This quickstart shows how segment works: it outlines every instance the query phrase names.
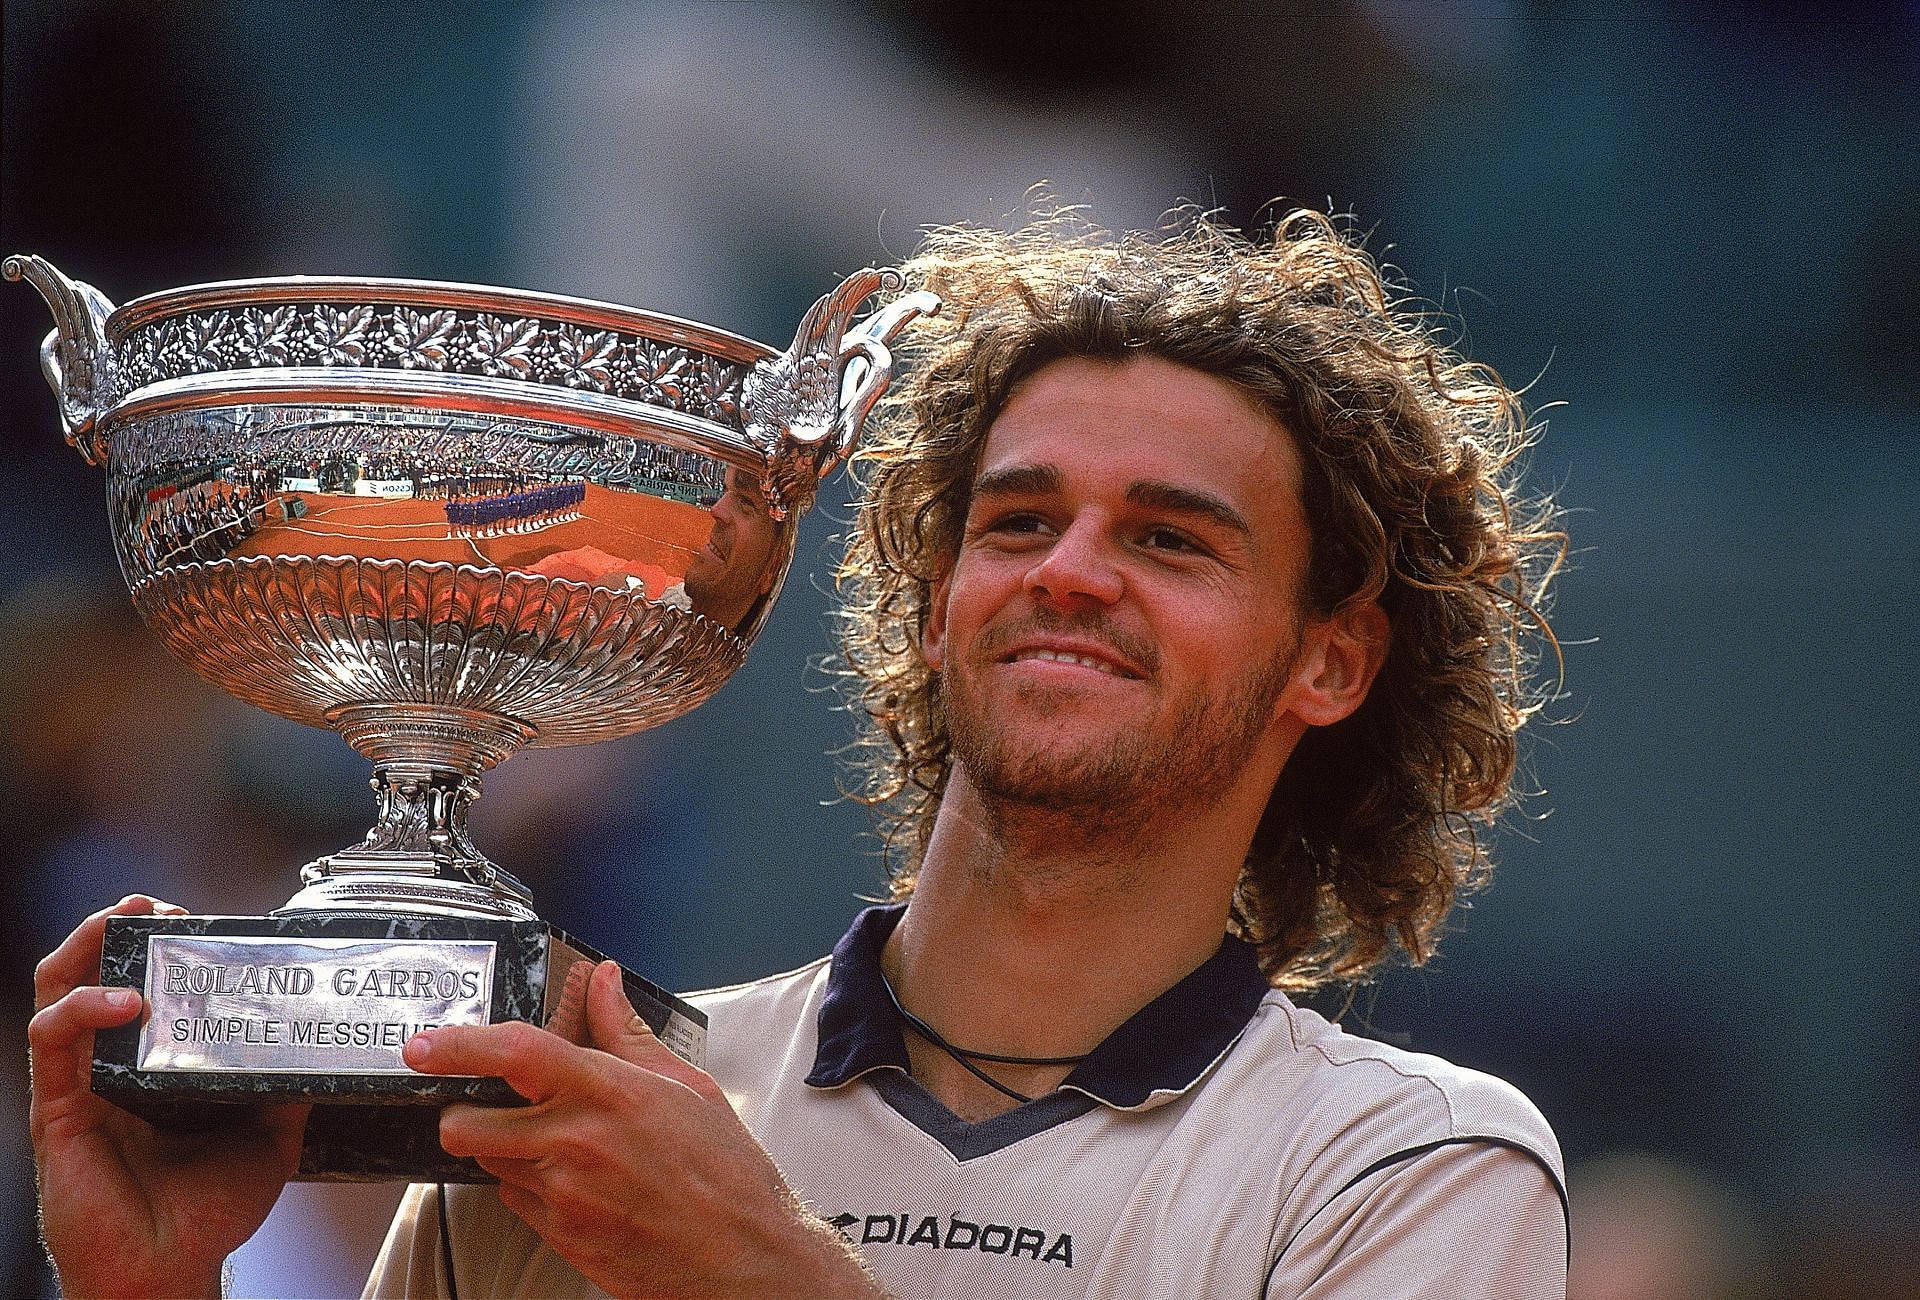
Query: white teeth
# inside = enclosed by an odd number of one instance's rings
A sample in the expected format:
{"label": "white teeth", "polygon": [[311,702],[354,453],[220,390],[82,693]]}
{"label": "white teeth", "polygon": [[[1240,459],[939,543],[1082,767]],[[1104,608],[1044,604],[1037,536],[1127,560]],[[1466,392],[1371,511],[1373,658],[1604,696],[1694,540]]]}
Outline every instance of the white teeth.
{"label": "white teeth", "polygon": [[1038,659],[1072,664],[1089,668],[1111,675],[1118,675],[1117,669],[1112,665],[1104,661],[1077,654],[1046,649],[1020,651],[1015,657],[1016,662],[1033,659]]}

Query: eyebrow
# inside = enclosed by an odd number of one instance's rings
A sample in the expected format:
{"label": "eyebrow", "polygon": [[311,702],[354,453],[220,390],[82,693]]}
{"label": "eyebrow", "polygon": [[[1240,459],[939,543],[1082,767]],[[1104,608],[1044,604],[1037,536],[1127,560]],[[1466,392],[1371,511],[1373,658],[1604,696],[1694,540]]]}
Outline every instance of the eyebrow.
{"label": "eyebrow", "polygon": [[[1244,515],[1221,498],[1209,493],[1161,480],[1141,480],[1130,485],[1125,498],[1135,506],[1186,516],[1203,518],[1248,538],[1253,530]],[[973,497],[1019,496],[1056,494],[1064,490],[1065,478],[1059,467],[1049,464],[1007,466],[981,475],[972,486]]]}
{"label": "eyebrow", "polygon": [[987,472],[975,480],[970,493],[975,497],[988,496],[1043,495],[1061,492],[1064,486],[1064,476],[1058,467],[1048,464],[1027,464],[1008,467]]}
{"label": "eyebrow", "polygon": [[1202,517],[1245,537],[1251,537],[1252,530],[1245,516],[1222,499],[1212,494],[1162,481],[1148,480],[1136,482],[1127,489],[1127,500],[1137,506],[1181,515]]}

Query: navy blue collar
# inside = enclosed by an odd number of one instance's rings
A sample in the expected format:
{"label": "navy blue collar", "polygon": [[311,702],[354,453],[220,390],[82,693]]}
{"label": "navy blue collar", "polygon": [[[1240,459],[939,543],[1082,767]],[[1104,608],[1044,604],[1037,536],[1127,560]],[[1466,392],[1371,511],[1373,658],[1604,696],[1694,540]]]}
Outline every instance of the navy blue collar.
{"label": "navy blue collar", "polygon": [[[1119,1109],[1141,1106],[1153,1093],[1185,1091],[1236,1040],[1269,990],[1251,945],[1227,937],[1213,956],[1122,1024],[1070,1073],[1060,1087],[1078,1090]],[[902,1023],[882,983],[881,951],[906,908],[903,904],[864,909],[834,949],[818,1026],[819,1038],[814,1067],[804,1082],[818,1088],[835,1088],[878,1068],[910,1070]]]}

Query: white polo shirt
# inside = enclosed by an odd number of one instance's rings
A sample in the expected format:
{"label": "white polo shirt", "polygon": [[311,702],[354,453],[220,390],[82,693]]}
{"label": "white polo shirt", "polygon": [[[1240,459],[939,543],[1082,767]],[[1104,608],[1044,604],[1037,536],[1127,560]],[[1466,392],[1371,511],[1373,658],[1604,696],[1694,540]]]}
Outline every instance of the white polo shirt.
{"label": "white polo shirt", "polygon": [[[892,1297],[1008,1298],[1283,1297],[1319,1300],[1535,1298],[1563,1296],[1567,1246],[1563,1179],[1557,1145],[1545,1121],[1517,1090],[1486,1075],[1350,1035],[1267,987],[1249,946],[1230,939],[1205,963],[1115,1031],[1052,1093],[978,1124],[963,1123],[911,1079],[901,1024],[880,980],[880,952],[902,909],[864,911],[831,956],[794,972],[694,997],[711,1018],[707,1065],[798,1195],[854,1244]],[[601,1296],[483,1187],[448,1189],[459,1296]],[[410,1190],[369,1283],[368,1295],[446,1295],[431,1187]]]}

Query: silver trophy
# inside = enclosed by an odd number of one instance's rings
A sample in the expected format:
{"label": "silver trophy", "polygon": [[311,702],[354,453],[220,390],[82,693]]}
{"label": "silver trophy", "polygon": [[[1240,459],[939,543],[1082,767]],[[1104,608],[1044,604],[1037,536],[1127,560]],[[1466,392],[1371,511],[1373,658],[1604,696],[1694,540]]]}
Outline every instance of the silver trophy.
{"label": "silver trophy", "polygon": [[[95,1090],[161,1124],[214,1125],[235,1104],[314,1100],[301,1173],[313,1178],[485,1178],[438,1148],[437,1109],[453,1099],[513,1103],[503,1081],[419,1076],[401,1063],[400,1044],[427,1025],[554,1017],[571,967],[600,954],[536,917],[527,887],[471,844],[465,822],[484,773],[522,746],[577,745],[627,735],[694,709],[737,669],[779,590],[820,479],[846,458],[891,375],[890,340],[939,301],[923,291],[900,296],[855,327],[853,315],[898,274],[862,270],[811,308],[786,352],[707,326],[615,305],[505,289],[403,280],[290,277],[192,286],[115,305],[38,257],[17,255],[0,270],[37,288],[56,318],[40,354],[69,442],[105,472],[114,544],[137,610],[178,659],[227,692],[287,719],[334,729],[371,762],[379,813],[365,840],[302,867],[302,888],[272,917],[117,917],[109,926],[102,981],[142,989],[149,1008],[138,1024],[98,1036]],[[627,992],[667,1044],[697,1062],[706,1027],[699,1011],[630,973]]]}

